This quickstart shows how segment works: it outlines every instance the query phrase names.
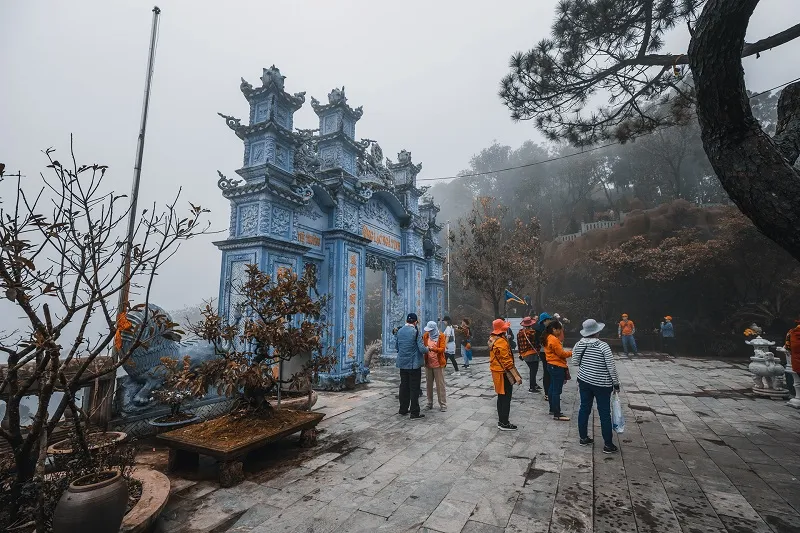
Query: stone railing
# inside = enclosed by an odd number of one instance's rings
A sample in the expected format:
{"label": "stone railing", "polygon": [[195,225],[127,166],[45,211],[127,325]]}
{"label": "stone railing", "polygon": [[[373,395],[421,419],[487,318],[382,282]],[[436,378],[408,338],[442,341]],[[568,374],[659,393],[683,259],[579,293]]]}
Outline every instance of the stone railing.
{"label": "stone railing", "polygon": [[596,221],[598,222],[586,223],[581,223],[581,229],[579,232],[575,233],[557,236],[554,240],[557,242],[567,242],[575,240],[582,235],[590,231],[601,229],[607,229],[618,225],[620,221]]}
{"label": "stone railing", "polygon": [[564,235],[560,235],[555,238],[556,243],[557,242],[565,242],[572,241],[576,239],[583,234],[579,232],[580,233],[576,233]]}
{"label": "stone railing", "polygon": [[[589,223],[581,223],[581,228],[580,232],[557,236],[554,240],[556,242],[568,242],[576,239],[587,232],[600,229],[609,229],[622,223],[626,217],[626,213],[620,211],[619,216],[619,220],[615,221],[600,221]],[[696,204],[697,207],[704,208],[725,207],[729,204],[717,203],[707,203],[705,204]]]}
{"label": "stone railing", "polygon": [[583,234],[589,231],[600,229],[607,229],[615,226],[620,223],[617,221],[596,221],[598,222],[586,223],[581,223],[581,229],[580,234]]}

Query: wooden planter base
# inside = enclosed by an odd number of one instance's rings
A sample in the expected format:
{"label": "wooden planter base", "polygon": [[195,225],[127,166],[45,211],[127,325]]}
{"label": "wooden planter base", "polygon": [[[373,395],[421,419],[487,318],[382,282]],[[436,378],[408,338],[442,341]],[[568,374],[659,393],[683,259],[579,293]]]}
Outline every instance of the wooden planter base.
{"label": "wooden planter base", "polygon": [[317,433],[316,426],[325,415],[320,413],[284,410],[273,411],[273,417],[263,418],[251,415],[231,414],[216,419],[171,431],[158,436],[170,449],[168,466],[170,471],[185,469],[196,469],[199,463],[199,456],[204,455],[215,458],[219,465],[219,481],[221,486],[230,487],[244,480],[243,461],[247,453],[300,431],[300,446],[307,447],[316,445]]}

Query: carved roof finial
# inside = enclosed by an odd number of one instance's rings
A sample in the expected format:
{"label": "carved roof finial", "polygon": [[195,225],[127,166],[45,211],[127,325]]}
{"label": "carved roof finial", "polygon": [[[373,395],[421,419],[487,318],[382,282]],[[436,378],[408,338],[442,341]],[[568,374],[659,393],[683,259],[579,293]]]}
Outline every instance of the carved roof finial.
{"label": "carved roof finial", "polygon": [[252,91],[253,90],[253,86],[242,77],[240,85],[240,89],[243,93],[247,93]]}
{"label": "carved roof finial", "polygon": [[335,104],[342,103],[346,104],[347,100],[345,93],[345,88],[343,85],[341,89],[335,88],[331,91],[328,95],[329,104]]}
{"label": "carved roof finial", "polygon": [[268,69],[264,68],[261,78],[263,88],[273,84],[280,90],[284,90],[285,79],[286,77],[281,75],[280,71],[274,64]]}

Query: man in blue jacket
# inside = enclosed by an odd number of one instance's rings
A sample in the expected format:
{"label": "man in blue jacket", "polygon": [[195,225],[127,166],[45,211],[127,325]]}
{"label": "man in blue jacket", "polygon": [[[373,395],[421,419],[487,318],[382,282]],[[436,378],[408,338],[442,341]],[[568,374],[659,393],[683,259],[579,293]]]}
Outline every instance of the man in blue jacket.
{"label": "man in blue jacket", "polygon": [[401,381],[399,391],[400,406],[399,415],[405,415],[410,412],[410,419],[420,419],[424,417],[420,412],[419,398],[421,390],[421,369],[423,365],[424,355],[428,352],[428,348],[424,346],[422,336],[418,327],[418,316],[414,313],[408,313],[406,324],[397,331],[396,338],[397,360],[396,365],[400,370]]}

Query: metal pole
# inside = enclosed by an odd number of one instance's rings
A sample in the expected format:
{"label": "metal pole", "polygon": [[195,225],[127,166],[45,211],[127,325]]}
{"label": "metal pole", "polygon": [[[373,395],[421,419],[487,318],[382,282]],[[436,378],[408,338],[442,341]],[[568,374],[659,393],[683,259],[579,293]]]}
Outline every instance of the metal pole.
{"label": "metal pole", "polygon": [[450,302],[450,222],[448,219],[447,224],[447,310],[448,314],[452,313]]}
{"label": "metal pole", "polygon": [[[124,312],[129,301],[130,289],[132,242],[135,230],[138,212],[137,207],[142,165],[145,135],[148,114],[151,85],[153,73],[159,18],[161,11],[158,6],[154,6],[152,10],[153,14],[148,61],[141,119],[136,154],[128,220],[128,227],[123,266],[123,286],[119,296],[118,309],[118,315]],[[115,359],[119,356],[115,352]]]}

